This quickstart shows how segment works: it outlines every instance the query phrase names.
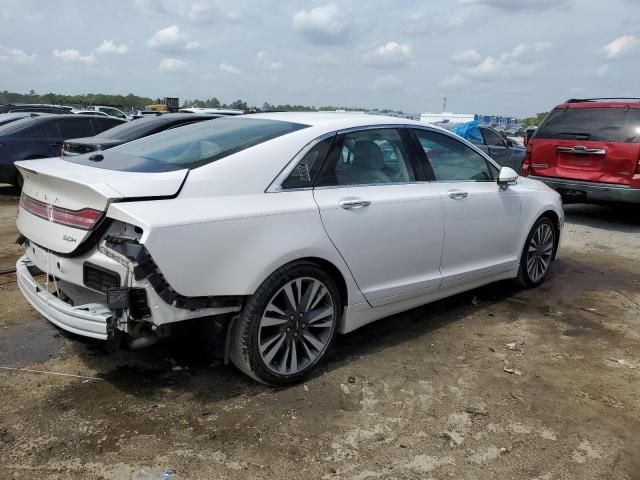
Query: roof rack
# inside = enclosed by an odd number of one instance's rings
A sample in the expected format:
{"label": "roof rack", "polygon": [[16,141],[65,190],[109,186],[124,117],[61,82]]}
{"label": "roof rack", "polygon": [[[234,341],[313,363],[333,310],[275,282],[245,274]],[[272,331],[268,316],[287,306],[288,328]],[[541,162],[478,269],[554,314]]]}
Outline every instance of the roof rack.
{"label": "roof rack", "polygon": [[570,99],[563,103],[579,103],[587,102],[610,101],[627,101],[640,102],[640,98],[628,97],[603,97],[599,98],[595,98],[575,99]]}

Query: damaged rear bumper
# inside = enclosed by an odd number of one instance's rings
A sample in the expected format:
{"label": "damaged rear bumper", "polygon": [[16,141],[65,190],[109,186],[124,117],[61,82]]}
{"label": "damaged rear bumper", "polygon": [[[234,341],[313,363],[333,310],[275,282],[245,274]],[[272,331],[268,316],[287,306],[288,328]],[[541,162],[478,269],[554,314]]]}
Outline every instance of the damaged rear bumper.
{"label": "damaged rear bumper", "polygon": [[34,265],[26,255],[17,260],[16,269],[17,283],[22,293],[32,306],[43,316],[52,323],[63,329],[76,334],[102,340],[107,340],[107,325],[113,314],[106,304],[94,303],[83,305],[76,307],[69,305],[52,294],[34,279],[28,268]]}

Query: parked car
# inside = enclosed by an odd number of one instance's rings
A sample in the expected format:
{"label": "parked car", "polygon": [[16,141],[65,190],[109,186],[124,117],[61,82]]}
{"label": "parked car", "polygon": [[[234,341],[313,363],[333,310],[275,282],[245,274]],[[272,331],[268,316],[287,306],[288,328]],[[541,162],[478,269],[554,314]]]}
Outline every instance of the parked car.
{"label": "parked car", "polygon": [[22,179],[14,165],[15,161],[27,159],[37,159],[56,156],[60,155],[64,138],[94,135],[121,123],[119,119],[93,116],[81,116],[73,114],[66,115],[43,115],[36,118],[25,118],[0,126],[0,183],[6,183],[21,186]]}
{"label": "parked car", "polygon": [[70,113],[68,109],[60,106],[49,105],[45,104],[6,104],[4,105],[0,105],[0,113],[21,112],[36,112],[43,113],[62,114],[66,114]]}
{"label": "parked car", "polygon": [[501,166],[507,166],[516,171],[520,171],[523,163],[526,152],[525,148],[512,140],[505,137],[493,128],[488,126],[480,125],[476,122],[471,122],[462,125],[458,124],[447,124],[442,126],[460,135],[467,140],[473,143],[494,159]]}
{"label": "parked car", "polygon": [[38,116],[42,115],[42,113],[30,112],[15,112],[13,113],[4,113],[0,114],[0,126],[10,123],[14,121],[19,120],[26,118],[34,118]]}
{"label": "parked car", "polygon": [[133,110],[127,115],[129,120],[133,120],[143,118],[149,116],[160,116],[164,114],[164,112],[160,112],[152,110]]}
{"label": "parked car", "polygon": [[117,126],[92,137],[69,139],[64,142],[63,149],[63,155],[68,156],[83,154],[96,151],[105,150],[122,144],[131,141],[183,125],[214,119],[219,116],[213,115],[183,114],[175,113],[163,114],[165,115],[147,117],[135,122],[128,122]]}
{"label": "parked car", "polygon": [[103,112],[91,110],[79,110],[75,109],[70,112],[71,113],[78,115],[91,115],[96,116],[109,117],[109,115]]}
{"label": "parked car", "polygon": [[[447,131],[419,122],[393,117],[330,113],[272,113],[222,118],[176,128],[95,154],[17,163],[25,180],[17,221],[26,253],[16,264],[20,290],[39,313],[63,329],[114,344],[126,334],[133,349],[169,334],[173,323],[198,318],[210,329],[211,348],[229,346],[225,354],[240,370],[267,384],[284,385],[303,380],[325,356],[336,334],[349,332],[378,319],[498,280],[516,278],[527,288],[542,284],[555,256],[564,217],[560,196],[540,182],[520,177],[509,167],[501,168],[480,149]],[[40,271],[49,273],[56,295],[39,285],[35,275]]]}
{"label": "parked car", "polygon": [[537,128],[536,126],[528,126],[525,130],[524,136],[523,139],[523,143],[525,147],[527,146],[529,141],[535,132]]}
{"label": "parked car", "polygon": [[235,109],[214,108],[194,107],[187,108],[181,108],[178,112],[187,113],[191,113],[212,114],[233,116],[236,115],[241,115],[245,113],[243,110]]}
{"label": "parked car", "polygon": [[113,107],[105,106],[88,106],[86,110],[94,110],[92,111],[103,113],[109,116],[125,120],[129,120],[126,114],[117,108]]}
{"label": "parked car", "polygon": [[640,99],[572,99],[555,107],[539,126],[527,145],[527,156],[522,170],[523,174],[542,181],[559,192],[566,202],[622,202],[640,204]]}

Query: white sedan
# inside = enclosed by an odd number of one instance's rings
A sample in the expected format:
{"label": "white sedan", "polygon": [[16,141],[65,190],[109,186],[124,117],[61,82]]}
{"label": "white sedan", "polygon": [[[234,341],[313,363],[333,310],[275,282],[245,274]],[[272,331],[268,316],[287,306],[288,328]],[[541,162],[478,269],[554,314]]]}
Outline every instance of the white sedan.
{"label": "white sedan", "polygon": [[372,321],[495,281],[512,278],[529,288],[543,283],[557,252],[564,217],[559,194],[537,181],[519,177],[511,168],[499,168],[489,157],[469,143],[437,127],[404,119],[356,114],[278,113],[221,118],[170,130],[105,151],[80,156],[17,162],[25,181],[17,221],[26,253],[17,263],[18,284],[27,300],[46,318],[64,330],[107,341],[113,347],[123,338],[135,349],[170,334],[172,324],[196,318],[209,329],[208,341],[245,373],[267,384],[284,385],[305,379],[326,354],[336,334],[349,332]]}

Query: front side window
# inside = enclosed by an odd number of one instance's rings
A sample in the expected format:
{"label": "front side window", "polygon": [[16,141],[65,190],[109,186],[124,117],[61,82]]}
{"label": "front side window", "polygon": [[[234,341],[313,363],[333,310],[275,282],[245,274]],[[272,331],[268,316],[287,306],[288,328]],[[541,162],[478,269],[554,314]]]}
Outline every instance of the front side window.
{"label": "front side window", "polygon": [[374,129],[347,133],[337,139],[340,147],[338,152],[327,160],[318,181],[318,186],[335,186],[381,184],[389,184],[415,181],[415,175],[406,149],[400,133],[395,129]]}
{"label": "front side window", "polygon": [[488,129],[481,129],[485,139],[485,143],[490,146],[505,146],[505,142],[503,138],[498,134],[492,130]]}
{"label": "front side window", "polygon": [[493,181],[492,174],[487,162],[484,157],[455,138],[440,133],[416,129],[414,131],[420,145],[423,149],[436,181]]}

